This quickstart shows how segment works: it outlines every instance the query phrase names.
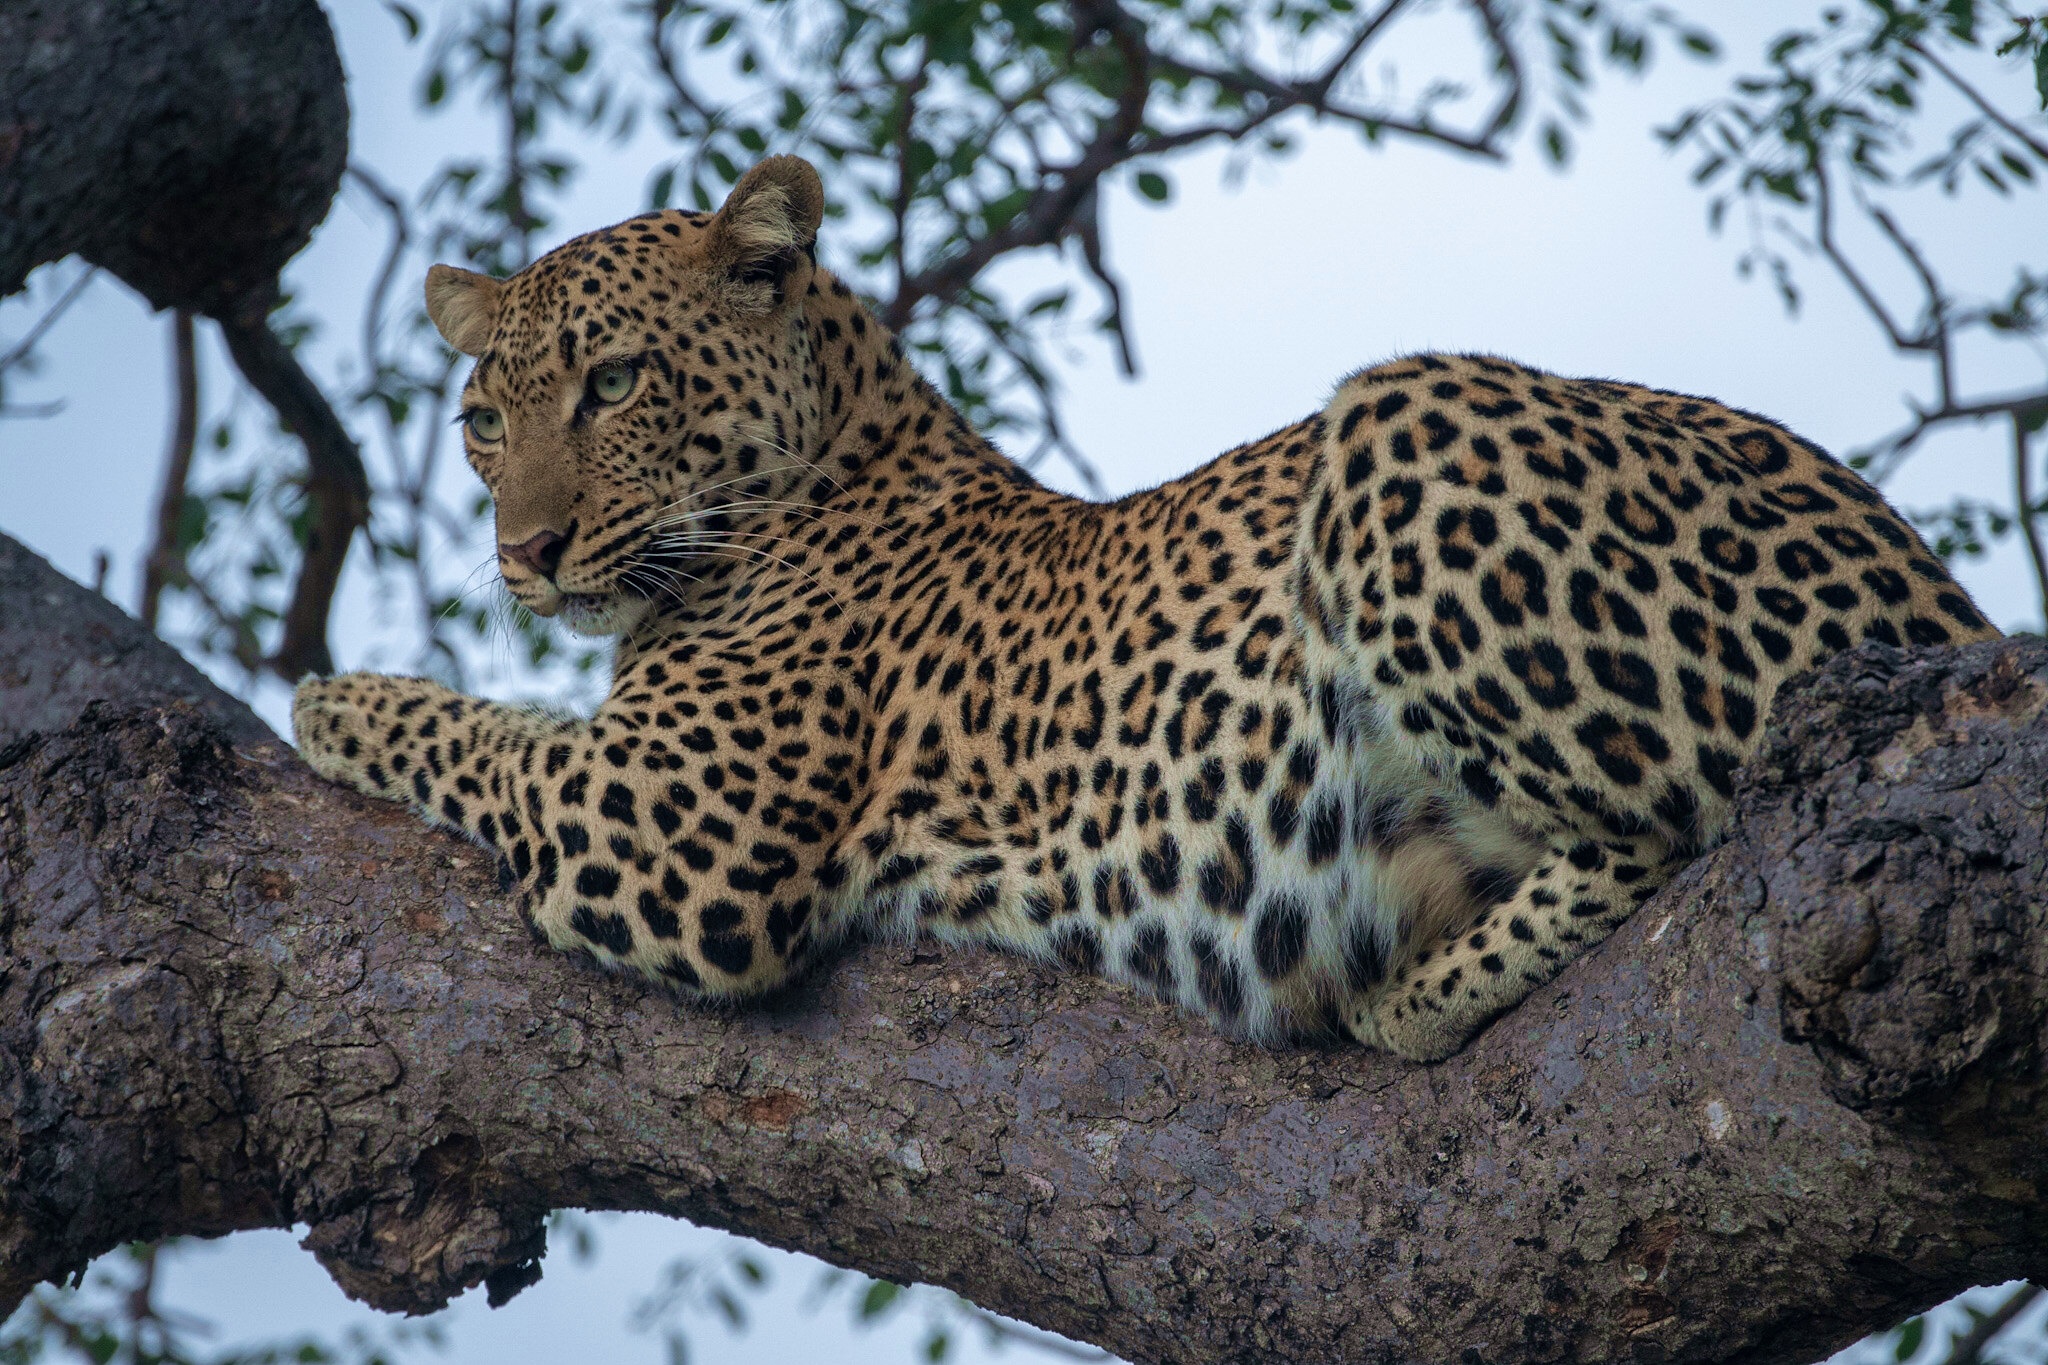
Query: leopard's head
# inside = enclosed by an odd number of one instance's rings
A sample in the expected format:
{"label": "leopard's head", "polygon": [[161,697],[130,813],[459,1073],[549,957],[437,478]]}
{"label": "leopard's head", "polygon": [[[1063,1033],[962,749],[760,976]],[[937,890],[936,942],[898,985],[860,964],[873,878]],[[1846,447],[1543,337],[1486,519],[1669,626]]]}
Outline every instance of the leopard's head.
{"label": "leopard's head", "polygon": [[687,587],[694,565],[740,552],[728,537],[735,523],[792,495],[822,446],[820,388],[804,311],[824,199],[818,173],[800,158],[778,155],[744,175],[717,214],[659,211],[574,239],[506,280],[436,264],[425,282],[428,314],[449,345],[477,360],[463,392],[461,423],[467,456],[494,496],[499,566],[508,589],[526,608],[594,636],[628,631],[644,618],[652,601]]}

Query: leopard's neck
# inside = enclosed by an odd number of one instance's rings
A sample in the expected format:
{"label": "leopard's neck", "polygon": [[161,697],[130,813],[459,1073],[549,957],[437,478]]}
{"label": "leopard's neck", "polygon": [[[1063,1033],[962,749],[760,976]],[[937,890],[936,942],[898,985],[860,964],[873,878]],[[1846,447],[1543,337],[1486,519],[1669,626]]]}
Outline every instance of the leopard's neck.
{"label": "leopard's neck", "polygon": [[765,599],[800,600],[821,591],[839,607],[819,618],[825,625],[857,612],[854,595],[873,595],[874,554],[932,533],[943,543],[947,521],[971,503],[985,516],[1004,507],[1028,513],[1016,503],[1092,505],[1043,488],[977,431],[910,363],[899,338],[841,281],[821,268],[805,305],[818,409],[789,480],[755,499],[756,510],[730,518],[726,532],[739,551],[694,567],[691,585],[666,601],[619,645],[615,673],[648,651],[690,634],[740,643],[750,637],[754,605]]}

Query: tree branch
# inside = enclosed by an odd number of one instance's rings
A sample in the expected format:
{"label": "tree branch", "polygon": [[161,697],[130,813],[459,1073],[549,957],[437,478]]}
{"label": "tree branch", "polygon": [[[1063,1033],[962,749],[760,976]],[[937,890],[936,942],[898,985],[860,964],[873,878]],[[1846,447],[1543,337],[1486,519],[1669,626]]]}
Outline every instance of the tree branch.
{"label": "tree branch", "polygon": [[194,321],[191,312],[176,309],[172,321],[172,370],[173,426],[165,457],[163,480],[159,492],[153,541],[145,556],[139,619],[145,627],[156,631],[162,592],[167,585],[184,580],[186,567],[180,534],[190,471],[197,439],[199,401]]}
{"label": "tree branch", "polygon": [[2019,1316],[2039,1299],[2043,1291],[2033,1283],[2023,1283],[2013,1290],[1997,1307],[1978,1317],[1972,1327],[1954,1338],[1939,1365],[1977,1365],[1982,1360],[1984,1349]]}
{"label": "tree branch", "polygon": [[1427,1069],[1357,1052],[1243,1047],[1134,994],[1004,957],[869,947],[766,1010],[698,1011],[530,945],[478,850],[312,777],[281,743],[118,612],[0,540],[0,1307],[123,1240],[306,1222],[309,1246],[349,1292],[385,1308],[424,1311],[482,1279],[502,1298],[533,1277],[549,1207],[650,1209],[736,1230],[897,1280],[923,1279],[1138,1361],[1206,1359],[1805,1361],[1975,1283],[2043,1275],[2048,1155],[2034,1139],[2048,1114],[2048,837],[2038,809],[2048,765],[2048,642],[2017,640],[1912,656],[1872,646],[1793,688],[1746,780],[1739,837],[1690,869],[1610,941],[1448,1063]]}
{"label": "tree branch", "polygon": [[2033,571],[2039,600],[2048,607],[2048,555],[2044,550],[2037,521],[2037,505],[2031,489],[2029,434],[2024,418],[2015,411],[2010,420],[2016,500],[2016,515]]}
{"label": "tree branch", "polygon": [[358,448],[316,384],[306,374],[294,354],[259,317],[221,320],[220,327],[230,353],[243,375],[306,448],[308,468],[305,489],[311,508],[303,558],[290,603],[283,616],[283,637],[267,665],[289,683],[309,673],[332,673],[333,663],[327,642],[327,620],[353,534],[368,523],[370,488]]}
{"label": "tree branch", "polygon": [[1989,121],[2025,147],[2044,163],[2048,163],[2048,145],[2011,119],[1995,106],[1973,85],[1966,81],[1929,48],[1917,40],[1907,40],[1904,45],[1932,67]]}

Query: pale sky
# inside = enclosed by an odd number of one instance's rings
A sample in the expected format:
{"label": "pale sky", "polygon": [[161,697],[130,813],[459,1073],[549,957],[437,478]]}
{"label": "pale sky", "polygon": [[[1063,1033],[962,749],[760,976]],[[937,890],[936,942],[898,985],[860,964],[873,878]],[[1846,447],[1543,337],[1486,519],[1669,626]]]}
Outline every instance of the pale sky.
{"label": "pale sky", "polygon": [[[1118,380],[1107,352],[1078,328],[1065,417],[1116,493],[1147,486],[1316,409],[1346,372],[1418,348],[1493,352],[1568,374],[1619,378],[1711,396],[1776,418],[1838,453],[1884,433],[1905,418],[1901,395],[1928,392],[1924,368],[1892,356],[1867,318],[1816,261],[1802,270],[1808,308],[1791,321],[1768,286],[1735,279],[1739,237],[1711,238],[1685,159],[1667,156],[1648,130],[1722,87],[1734,66],[1753,67],[1765,31],[1805,7],[1772,0],[1727,0],[1700,9],[1728,42],[1729,60],[1704,68],[1668,56],[1642,85],[1603,80],[1571,173],[1556,175],[1526,146],[1506,170],[1416,146],[1367,151],[1348,133],[1314,132],[1300,154],[1226,189],[1213,155],[1175,166],[1176,200],[1164,210],[1122,195],[1106,203],[1111,258],[1123,275],[1142,379]],[[0,423],[0,525],[84,581],[99,549],[111,555],[110,596],[131,608],[168,422],[168,325],[118,283],[105,279],[49,335],[42,373],[13,389],[13,401],[65,400],[57,418]],[[609,1225],[595,1269],[552,1254],[542,1282],[496,1313],[472,1293],[452,1311],[450,1362],[660,1361],[659,1342],[624,1325],[668,1256],[725,1245],[719,1236],[645,1216]],[[413,110],[413,57],[375,0],[328,0],[350,76],[355,156],[398,186],[416,186],[439,161],[489,143],[474,116],[419,117]],[[180,1258],[170,1276],[177,1303],[226,1323],[227,1339],[368,1321],[281,1232],[240,1236]],[[848,1334],[844,1299],[812,1314],[800,1307],[818,1266],[774,1256],[775,1286],[746,1335],[728,1338],[711,1316],[693,1318],[698,1359],[909,1361],[922,1329],[915,1312],[876,1332]],[[381,220],[348,190],[286,280],[333,328],[350,330],[383,241]],[[2040,198],[2005,207],[1978,195],[1919,224],[1929,245],[1955,276],[1999,288],[2010,266],[2042,246]],[[1904,505],[1943,503],[1958,490],[2002,498],[2009,483],[2003,436],[1991,431],[1932,440],[1886,490]],[[595,156],[553,241],[639,211],[654,153],[644,143]],[[2012,544],[1958,572],[1995,622],[2039,629],[2022,555]],[[337,606],[336,652],[343,667],[391,663],[376,604],[356,577]],[[68,263],[41,272],[30,298],[0,303],[0,341],[18,334],[77,267]],[[1971,382],[1980,392],[2038,380],[2039,372],[2008,363]],[[273,724],[283,717],[284,688],[267,682],[254,699]],[[227,386],[211,339],[206,384],[217,400]],[[971,1348],[954,1359],[1030,1359]],[[315,366],[332,366],[333,348],[314,347]]]}

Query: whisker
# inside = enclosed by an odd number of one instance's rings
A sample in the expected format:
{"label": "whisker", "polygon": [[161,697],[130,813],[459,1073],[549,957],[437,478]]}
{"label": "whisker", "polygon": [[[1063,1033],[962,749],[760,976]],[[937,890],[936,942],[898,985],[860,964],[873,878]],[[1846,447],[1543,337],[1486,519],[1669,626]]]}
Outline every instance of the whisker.
{"label": "whisker", "polygon": [[[694,553],[710,558],[725,557],[739,552],[757,556],[755,561],[776,564],[807,579],[819,590],[825,593],[843,613],[846,609],[844,602],[833,588],[813,572],[785,558],[759,547],[731,540],[708,540],[690,544],[688,548]],[[771,538],[793,544],[798,543],[785,538]]]}

